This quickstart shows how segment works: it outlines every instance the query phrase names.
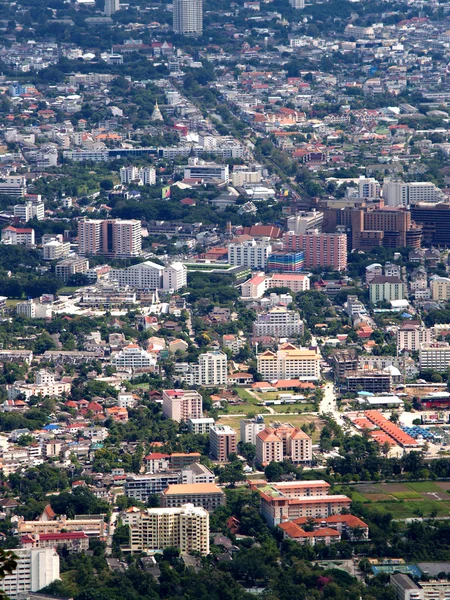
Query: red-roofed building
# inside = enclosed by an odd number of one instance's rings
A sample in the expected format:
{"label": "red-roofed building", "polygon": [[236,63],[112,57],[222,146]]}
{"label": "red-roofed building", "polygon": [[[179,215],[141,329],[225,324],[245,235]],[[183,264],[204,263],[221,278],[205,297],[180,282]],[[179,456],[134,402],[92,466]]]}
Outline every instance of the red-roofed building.
{"label": "red-roofed building", "polygon": [[170,454],[154,452],[144,457],[144,464],[146,473],[156,473],[160,471],[164,471],[170,468]]}
{"label": "red-roofed building", "polygon": [[288,522],[282,523],[278,526],[283,532],[284,538],[293,540],[302,545],[314,545],[318,543],[324,544],[328,546],[333,543],[341,541],[341,534],[336,529],[328,528],[322,528],[312,531],[306,531],[294,522]]}
{"label": "red-roofed building", "polygon": [[44,534],[28,534],[21,537],[20,542],[22,548],[43,548],[63,546],[67,547],[71,551],[86,551],[89,547],[89,537],[82,531],[74,531],[72,532],[67,532]]}
{"label": "red-roofed building", "polygon": [[1,238],[2,243],[6,244],[17,245],[24,245],[30,247],[35,245],[35,234],[34,229],[30,228],[17,228],[12,226],[8,226],[2,229]]}

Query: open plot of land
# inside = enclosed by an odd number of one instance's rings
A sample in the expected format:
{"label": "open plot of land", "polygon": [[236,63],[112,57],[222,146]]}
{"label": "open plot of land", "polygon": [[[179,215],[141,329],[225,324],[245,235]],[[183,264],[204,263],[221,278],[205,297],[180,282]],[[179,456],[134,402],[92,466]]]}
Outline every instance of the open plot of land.
{"label": "open plot of land", "polygon": [[450,501],[445,502],[443,501],[416,500],[414,501],[408,501],[404,502],[400,501],[386,502],[379,502],[371,505],[371,509],[382,514],[391,513],[394,519],[402,519],[418,517],[429,517],[432,513],[439,517],[446,517],[450,516]]}
{"label": "open plot of land", "polygon": [[408,491],[406,492],[396,492],[391,494],[397,499],[400,500],[418,500],[423,499],[423,496],[417,492],[412,491]]}
{"label": "open plot of land", "polygon": [[408,491],[404,484],[402,483],[382,483],[384,484],[380,484],[380,488],[382,488],[386,493],[390,493],[403,492]]}
{"label": "open plot of land", "polygon": [[366,499],[366,501],[375,502],[379,502],[392,500],[393,498],[392,496],[387,494],[382,493],[376,494],[378,493],[371,494],[367,494],[367,493],[363,495]]}
{"label": "open plot of land", "polygon": [[404,483],[407,487],[414,491],[423,493],[438,492],[440,491],[438,486],[434,482],[428,481],[420,481],[418,482],[412,482]]}
{"label": "open plot of land", "polygon": [[450,491],[450,481],[438,481],[440,482],[436,482],[436,485],[446,491]]}

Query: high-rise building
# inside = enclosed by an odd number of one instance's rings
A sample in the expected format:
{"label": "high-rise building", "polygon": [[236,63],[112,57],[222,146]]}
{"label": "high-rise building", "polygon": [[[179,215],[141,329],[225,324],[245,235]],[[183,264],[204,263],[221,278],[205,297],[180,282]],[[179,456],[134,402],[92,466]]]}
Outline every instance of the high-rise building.
{"label": "high-rise building", "polygon": [[246,266],[255,269],[265,269],[267,264],[268,258],[272,250],[272,245],[268,239],[264,239],[262,240],[248,240],[241,242],[231,242],[228,246],[228,261],[231,265]]}
{"label": "high-rise building", "polygon": [[223,462],[228,460],[229,455],[237,452],[237,438],[236,433],[229,425],[215,425],[209,429],[210,453],[213,459]]}
{"label": "high-rise building", "polygon": [[303,9],[305,6],[305,0],[289,0],[289,4],[295,9]]}
{"label": "high-rise building", "polygon": [[203,11],[202,0],[174,0],[173,5],[173,28],[176,33],[189,36],[197,36],[202,34],[203,30]]}
{"label": "high-rise building", "polygon": [[304,464],[312,462],[312,440],[307,434],[297,427],[286,424],[273,429],[268,427],[256,435],[256,461],[262,465],[266,465],[273,461],[278,462],[288,459],[297,464],[302,463]]}
{"label": "high-rise building", "polygon": [[264,336],[279,337],[290,337],[303,335],[304,331],[304,325],[299,313],[293,310],[289,310],[284,307],[275,307],[264,314],[258,314],[256,319],[253,324],[253,335],[256,337]]}
{"label": "high-rise building", "polygon": [[143,290],[150,291],[162,289],[176,291],[185,286],[187,282],[187,270],[185,266],[178,262],[169,265],[165,267],[150,261],[146,261],[124,269],[111,269],[109,276],[110,280],[118,281],[121,286],[127,285],[137,290]]}
{"label": "high-rise building", "polygon": [[132,183],[138,185],[154,185],[156,182],[156,171],[154,167],[150,167],[138,168],[134,166],[130,166],[128,167],[122,167],[120,170],[120,179],[122,184],[128,184]]}
{"label": "high-rise building", "polygon": [[386,179],[383,184],[383,195],[384,201],[387,206],[407,206],[421,202],[436,202],[444,197],[442,193],[432,182],[410,182],[406,183],[402,181],[394,181]]}
{"label": "high-rise building", "polygon": [[5,593],[7,597],[13,599],[22,593],[36,592],[59,579],[60,573],[59,560],[59,556],[54,547],[46,548],[15,549],[14,553],[18,558],[16,567],[12,573],[5,576],[0,583],[0,587]]}
{"label": "high-rise building", "polygon": [[178,422],[184,421],[186,422],[190,419],[200,419],[203,413],[202,396],[197,392],[193,390],[172,389],[170,390],[163,390],[163,412],[165,416]]}
{"label": "high-rise building", "polygon": [[397,331],[397,348],[398,352],[405,350],[413,352],[414,351],[418,351],[423,343],[430,344],[434,341],[434,331],[432,328],[428,328],[419,321],[404,321]]}
{"label": "high-rise building", "polygon": [[132,552],[143,552],[157,550],[170,546],[177,547],[183,555],[193,552],[198,552],[204,555],[209,554],[209,514],[204,508],[190,504],[186,504],[178,508],[155,508],[142,510],[138,515],[133,515],[133,521],[130,525],[130,548]]}
{"label": "high-rise building", "polygon": [[180,374],[179,379],[186,382],[188,385],[211,386],[223,386],[227,384],[227,355],[219,351],[211,351],[200,355],[197,363],[191,363],[187,364],[177,363],[183,369],[178,371]]}
{"label": "high-rise building", "polygon": [[281,273],[298,272],[302,271],[305,262],[304,259],[304,252],[300,250],[298,251],[282,251],[271,253],[268,258],[267,265],[267,271],[277,272]]}
{"label": "high-rise building", "polygon": [[320,354],[313,349],[303,348],[298,348],[291,344],[284,344],[279,347],[278,351],[267,350],[257,356],[257,370],[261,375],[264,381],[270,381],[282,379],[298,379],[308,381],[312,381],[320,379]]}
{"label": "high-rise building", "polygon": [[264,419],[263,415],[258,415],[251,419],[240,419],[240,441],[243,443],[249,443],[255,445],[256,443],[256,437],[259,433],[265,429]]}
{"label": "high-rise building", "polygon": [[105,16],[109,16],[109,17],[116,12],[120,10],[120,5],[119,0],[105,0],[104,11]]}
{"label": "high-rise building", "polygon": [[323,267],[329,266],[338,271],[346,269],[347,265],[347,238],[346,234],[332,233],[320,233],[317,231],[308,232],[301,234],[295,234],[292,232],[285,233],[283,237],[283,242],[285,250],[294,251],[303,251],[304,257],[304,267],[309,268],[318,266]]}
{"label": "high-rise building", "polygon": [[321,231],[322,224],[324,216],[322,212],[313,210],[309,212],[302,212],[292,216],[287,219],[287,230],[297,234],[303,234],[310,230],[317,230]]}
{"label": "high-rise building", "polygon": [[83,255],[94,255],[99,254],[120,257],[132,257],[141,255],[142,240],[141,233],[141,223],[137,220],[123,220],[119,219],[103,220],[96,220],[86,219],[78,222],[78,233],[79,253]]}

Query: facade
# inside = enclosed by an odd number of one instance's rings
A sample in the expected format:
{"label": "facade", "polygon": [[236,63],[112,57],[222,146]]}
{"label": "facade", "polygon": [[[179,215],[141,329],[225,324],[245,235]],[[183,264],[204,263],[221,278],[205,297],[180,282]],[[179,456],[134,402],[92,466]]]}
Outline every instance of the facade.
{"label": "facade", "polygon": [[303,251],[281,251],[272,253],[269,255],[267,263],[267,270],[272,272],[289,273],[296,273],[302,271],[305,263]]}
{"label": "facade", "polygon": [[66,257],[70,254],[70,242],[61,242],[57,240],[51,240],[43,245],[43,260],[58,260],[62,259]]}
{"label": "facade", "polygon": [[44,202],[40,200],[30,201],[24,204],[20,204],[14,205],[14,217],[25,223],[34,218],[38,220],[43,220],[45,216],[45,207]]}
{"label": "facade", "polygon": [[281,462],[285,459],[289,459],[295,464],[309,464],[312,460],[312,441],[310,437],[300,429],[286,424],[274,429],[267,427],[262,431],[256,435],[256,461],[264,467],[272,461]]}
{"label": "facade", "polygon": [[439,302],[448,300],[450,297],[450,279],[445,277],[433,277],[430,282],[431,294],[432,299]]}
{"label": "facade", "polygon": [[143,510],[137,514],[130,525],[130,548],[132,552],[144,552],[161,550],[169,546],[179,548],[181,554],[187,554],[195,552],[205,555],[209,554],[209,515],[207,511],[200,507],[188,504],[175,508],[155,508]]}
{"label": "facade", "polygon": [[[407,574],[399,573],[395,573],[390,576],[390,584],[395,593],[396,600],[425,600],[424,592]],[[439,596],[433,596],[433,600],[440,600]]]}
{"label": "facade", "polygon": [[304,325],[297,311],[289,310],[283,307],[275,307],[264,314],[258,314],[256,319],[253,324],[253,335],[256,337],[266,336],[277,337],[295,337],[303,335],[304,329]]}
{"label": "facade", "polygon": [[406,285],[397,277],[376,276],[369,285],[370,301],[374,304],[384,301],[389,301],[405,299]]}
{"label": "facade", "polygon": [[78,222],[78,235],[79,253],[83,255],[97,255],[97,254],[124,258],[131,257],[140,256],[142,247],[141,226],[141,222],[137,220],[123,220],[119,219],[99,220],[86,219]]}
{"label": "facade", "polygon": [[258,273],[249,279],[241,285],[241,297],[244,299],[252,300],[261,298],[264,294],[266,290],[267,283],[267,279],[264,273]]}
{"label": "facade", "polygon": [[227,372],[227,355],[219,351],[212,351],[200,355],[197,363],[189,364],[185,373],[179,378],[191,385],[224,386],[227,384],[228,373]]}
{"label": "facade", "polygon": [[400,352],[404,350],[413,352],[419,350],[422,344],[431,344],[434,340],[434,332],[432,328],[428,328],[418,321],[404,321],[397,331],[397,350]]}
{"label": "facade", "polygon": [[79,273],[84,274],[89,270],[89,261],[85,257],[75,256],[64,259],[56,264],[55,271],[56,276],[66,282],[71,276]]}
{"label": "facade", "polygon": [[425,344],[421,344],[419,352],[419,362],[421,370],[425,370],[430,369],[438,372],[447,373],[450,366],[450,344],[436,342],[435,343]]}
{"label": "facade", "polygon": [[203,9],[202,0],[175,0],[173,7],[173,28],[175,33],[190,36],[197,36],[202,34],[203,30]]}
{"label": "facade", "polygon": [[239,266],[246,266],[255,269],[266,269],[268,258],[272,250],[272,246],[269,240],[247,240],[242,242],[231,242],[228,246],[228,260],[229,264]]}
{"label": "facade", "polygon": [[268,277],[266,281],[266,287],[271,288],[286,287],[294,293],[310,290],[310,280],[309,275],[305,274],[289,273],[283,273],[281,274],[274,274]]}
{"label": "facade", "polygon": [[189,433],[197,434],[208,435],[211,428],[215,422],[213,418],[204,417],[206,418],[191,418],[187,420],[188,429]]}
{"label": "facade", "polygon": [[309,268],[321,266],[325,267],[329,266],[338,271],[345,270],[347,266],[347,238],[346,234],[331,233],[319,233],[318,230],[301,234],[295,234],[292,232],[285,233],[283,237],[283,244],[285,249],[291,251],[303,251],[305,268]]}
{"label": "facade", "polygon": [[209,431],[210,453],[213,459],[222,462],[227,461],[230,454],[235,454],[237,451],[237,439],[236,432],[230,427],[226,425],[216,425],[211,427]]}
{"label": "facade", "polygon": [[316,230],[321,231],[324,216],[322,212],[313,210],[309,212],[301,212],[287,218],[287,230],[296,234],[303,234],[311,230]]}
{"label": "facade", "polygon": [[139,168],[132,166],[127,167],[122,167],[119,172],[121,184],[151,185],[156,185],[156,171],[154,167],[147,167]]}
{"label": "facade", "polygon": [[162,395],[163,399],[163,412],[165,416],[178,422],[185,421],[185,422],[191,419],[201,419],[203,414],[202,397],[198,392],[191,390],[172,389],[170,390],[164,390]]}
{"label": "facade", "polygon": [[[229,165],[220,165],[213,163],[208,163],[206,164],[201,164],[189,165],[184,168],[184,179],[200,179],[206,182],[211,181],[218,181],[228,183],[229,181]],[[193,6],[198,1],[196,0],[190,0],[190,2]],[[174,12],[175,8],[176,3],[174,3]]]}
{"label": "facade", "polygon": [[177,470],[171,470],[169,471],[163,471],[152,474],[138,475],[129,476],[125,483],[125,494],[126,496],[142,502],[149,502],[152,496],[160,494],[170,485],[180,483],[181,479],[181,471]]}
{"label": "facade", "polygon": [[160,290],[160,289],[176,291],[187,285],[187,270],[185,266],[178,262],[172,263],[166,267],[149,261],[143,262],[124,269],[111,269],[109,276],[111,280],[117,281],[121,286],[127,285],[136,290],[149,291]]}
{"label": "facade", "polygon": [[170,508],[175,507],[179,507],[185,504],[191,504],[202,507],[209,512],[213,511],[218,507],[225,504],[225,494],[217,485],[209,483],[203,484],[182,484],[170,485],[162,494],[162,506]]}
{"label": "facade", "polygon": [[267,350],[257,357],[257,370],[261,375],[265,381],[270,381],[282,379],[297,379],[305,381],[314,381],[320,379],[320,355],[314,350],[303,348],[298,348],[290,344],[284,344],[275,352],[271,350]]}
{"label": "facade", "polygon": [[141,348],[136,344],[131,344],[111,356],[111,364],[120,370],[129,369],[133,370],[155,366],[156,361],[152,354],[149,353]]}
{"label": "facade", "polygon": [[407,206],[421,202],[436,202],[442,198],[442,194],[439,189],[432,182],[411,182],[407,183],[400,181],[385,180],[383,184],[383,197],[386,206]]}
{"label": "facade", "polygon": [[37,592],[60,578],[59,555],[53,547],[51,548],[45,548],[15,549],[14,554],[18,557],[16,569],[10,574],[5,575],[0,583],[0,587],[9,598],[14,599],[21,593]]}
{"label": "facade", "polygon": [[165,290],[171,290],[176,291],[186,286],[187,284],[187,269],[181,262],[176,262],[164,268],[163,273],[163,283],[162,288]]}
{"label": "facade", "polygon": [[265,429],[264,418],[262,415],[258,415],[251,419],[240,419],[240,441],[243,443],[249,443],[256,446],[256,439],[258,434]]}

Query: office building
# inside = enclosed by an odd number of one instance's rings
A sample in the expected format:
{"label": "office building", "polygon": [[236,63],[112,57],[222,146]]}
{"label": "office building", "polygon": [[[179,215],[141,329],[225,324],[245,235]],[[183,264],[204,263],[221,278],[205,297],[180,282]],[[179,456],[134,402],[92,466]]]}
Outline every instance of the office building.
{"label": "office building", "polygon": [[165,267],[150,261],[146,261],[137,265],[133,265],[125,269],[111,269],[109,276],[110,279],[118,282],[120,286],[128,286],[136,290],[151,291],[163,289],[169,291],[176,291],[187,285],[187,270],[185,266],[178,262],[173,263]]}
{"label": "office building", "polygon": [[110,17],[116,12],[120,10],[120,5],[119,0],[105,0],[104,8],[104,12],[105,16]]}
{"label": "office building", "polygon": [[[197,164],[190,164],[184,168],[184,179],[197,179],[202,180],[205,182],[222,182],[229,183],[229,165],[220,165],[213,163]],[[190,0],[195,2],[198,0]]]}
{"label": "office building", "polygon": [[256,446],[256,438],[259,433],[265,429],[264,418],[262,415],[258,415],[251,419],[240,419],[240,441],[243,443],[249,443]]}
{"label": "office building", "polygon": [[297,235],[306,233],[307,231],[314,230],[321,231],[324,217],[323,213],[318,211],[313,211],[309,212],[302,212],[287,218],[287,230]]}
{"label": "office building", "polygon": [[274,337],[297,337],[303,335],[304,329],[304,325],[299,313],[293,310],[289,310],[284,307],[274,307],[266,313],[258,314],[253,324],[253,337],[267,336]]}
{"label": "office building", "polygon": [[89,262],[86,258],[78,256],[69,257],[57,263],[55,267],[55,275],[66,283],[71,276],[79,273],[84,274],[89,270]]}
{"label": "office building", "polygon": [[6,226],[8,227],[3,228],[1,234],[1,240],[2,244],[15,245],[23,245],[27,247],[33,247],[35,244],[35,233],[34,229],[30,228],[19,228],[11,226]]}
{"label": "office building", "polygon": [[448,233],[450,230],[450,202],[441,201],[436,203],[422,202],[411,206],[411,217],[414,221],[422,226],[423,234],[423,242],[434,246],[443,247],[448,247]]}
{"label": "office building", "polygon": [[83,255],[97,255],[97,254],[124,258],[140,256],[142,243],[141,232],[141,223],[137,220],[123,220],[119,219],[103,220],[98,220],[86,219],[78,222],[78,235],[79,253]]}
{"label": "office building", "polygon": [[211,457],[215,460],[222,462],[227,461],[230,454],[235,454],[237,451],[237,439],[236,432],[230,427],[226,425],[216,425],[211,427],[209,433],[210,451]]}
{"label": "office building", "polygon": [[190,419],[201,419],[203,411],[202,401],[202,397],[198,392],[191,390],[172,389],[170,390],[163,390],[162,399],[163,397],[163,404],[162,408],[165,416],[178,422],[184,421],[186,422]]}
{"label": "office building", "polygon": [[11,574],[6,574],[4,578],[0,581],[0,588],[5,593],[8,598],[15,599],[20,594],[32,592],[36,592],[56,581],[60,579],[60,569],[59,556],[54,547],[50,548],[24,548],[14,549],[14,553],[17,557],[17,566]]}
{"label": "office building", "polygon": [[398,352],[405,350],[411,352],[419,351],[421,344],[431,344],[434,340],[434,332],[432,328],[428,328],[419,321],[413,321],[404,321],[397,331],[397,348]]}
{"label": "office building", "polygon": [[31,219],[35,218],[40,221],[44,219],[45,215],[45,206],[43,201],[39,200],[31,201],[22,204],[18,204],[14,206],[14,217],[20,221],[27,222]]}
{"label": "office building", "polygon": [[67,257],[70,253],[70,242],[62,242],[58,240],[54,239],[43,244],[42,248],[43,250],[43,260],[59,260]]}
{"label": "office building", "polygon": [[302,271],[305,264],[303,251],[280,251],[269,254],[267,265],[267,270],[272,272],[287,273],[293,272],[296,273]]}
{"label": "office building", "polygon": [[203,7],[202,0],[174,0],[173,5],[173,28],[175,33],[190,36],[198,36],[203,34]]}
{"label": "office building", "polygon": [[225,505],[226,501],[225,493],[216,485],[212,483],[206,483],[204,484],[178,484],[170,485],[162,494],[162,506],[170,508],[173,507],[179,507],[185,504],[191,504],[202,507],[210,513],[220,506]]}
{"label": "office building", "polygon": [[347,266],[347,237],[345,234],[331,233],[320,233],[314,231],[301,234],[295,234],[292,232],[285,233],[283,237],[283,244],[285,249],[291,251],[302,251],[304,256],[304,268],[323,267],[331,267],[338,271],[345,270]]}
{"label": "office building", "polygon": [[303,517],[312,518],[328,517],[349,509],[351,504],[351,499],[344,495],[328,495],[330,485],[321,480],[270,483],[259,489],[259,484],[252,484],[251,488],[260,494],[260,513],[270,527],[274,527],[285,521],[292,521]]}
{"label": "office building", "polygon": [[249,240],[233,242],[233,240],[228,246],[228,263],[232,265],[242,266],[246,266],[252,269],[258,269],[265,270],[267,264],[268,258],[272,251],[272,246],[270,240],[266,239],[259,240]]}
{"label": "office building", "polygon": [[209,515],[207,511],[200,507],[190,504],[186,504],[176,508],[155,508],[142,510],[134,516],[133,523],[129,524],[130,532],[130,546],[131,552],[145,552],[161,550],[167,547],[175,547],[179,549],[181,554],[188,554],[195,552],[205,555],[209,554]]}
{"label": "office building", "polygon": [[289,0],[289,4],[290,4],[292,8],[297,9],[303,9],[305,6],[305,0]]}
{"label": "office building", "polygon": [[312,440],[307,434],[297,427],[286,424],[275,428],[271,428],[267,427],[256,435],[256,461],[263,466],[268,465],[271,461],[281,462],[285,459],[292,461],[295,464],[310,464],[312,460]]}
{"label": "office building", "polygon": [[257,369],[264,381],[268,381],[288,379],[297,379],[305,381],[315,381],[320,379],[320,354],[314,349],[298,348],[291,344],[282,344],[277,351],[267,350],[257,356]]}
{"label": "office building", "polygon": [[22,176],[10,176],[6,177],[4,182],[0,182],[0,196],[9,196],[13,198],[25,197],[27,189],[26,184],[26,179]]}
{"label": "office building", "polygon": [[432,299],[439,302],[448,300],[450,297],[450,279],[445,277],[441,277],[433,276],[430,282],[430,284]]}
{"label": "office building", "polygon": [[369,285],[370,300],[373,305],[383,301],[391,301],[404,299],[406,294],[406,285],[397,277],[376,276]]}
{"label": "office building", "polygon": [[431,370],[444,373],[447,373],[450,367],[450,345],[446,343],[435,342],[433,343],[425,343],[420,346],[419,353],[419,362],[421,371],[426,370]]}
{"label": "office building", "polygon": [[407,183],[400,181],[385,180],[383,184],[383,196],[385,205],[390,206],[402,206],[406,207],[412,204],[416,204],[420,202],[436,202],[442,199],[442,193],[432,182],[411,182]]}

